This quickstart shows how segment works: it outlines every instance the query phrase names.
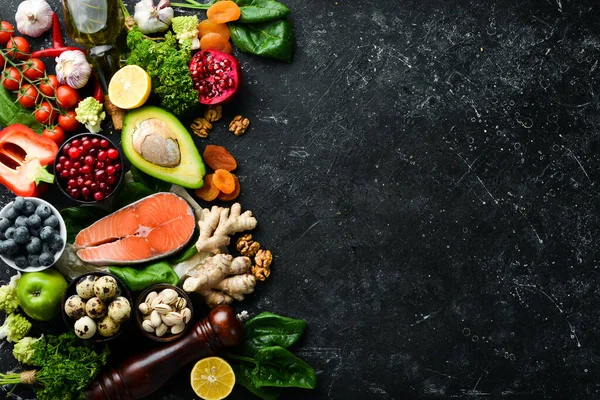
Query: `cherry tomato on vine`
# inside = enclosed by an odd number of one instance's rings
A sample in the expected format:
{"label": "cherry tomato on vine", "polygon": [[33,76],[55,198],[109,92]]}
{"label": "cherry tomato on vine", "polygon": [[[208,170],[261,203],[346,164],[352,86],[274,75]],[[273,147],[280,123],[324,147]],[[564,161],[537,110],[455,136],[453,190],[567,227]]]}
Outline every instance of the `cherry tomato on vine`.
{"label": "cherry tomato on vine", "polygon": [[38,122],[44,125],[50,125],[55,123],[57,115],[56,111],[49,102],[45,101],[35,110],[34,116]]}
{"label": "cherry tomato on vine", "polygon": [[45,129],[42,133],[42,136],[46,137],[52,140],[59,146],[61,146],[65,139],[65,131],[59,126],[55,126],[53,127],[49,127]]}
{"label": "cherry tomato on vine", "polygon": [[47,75],[47,77],[43,79],[39,86],[40,91],[45,95],[50,97],[54,97],[59,84],[57,77],[54,75]]}
{"label": "cherry tomato on vine", "polygon": [[5,45],[10,39],[14,34],[14,27],[10,23],[6,21],[2,21],[1,23],[0,30],[0,45]]}
{"label": "cherry tomato on vine", "polygon": [[37,102],[39,95],[38,91],[33,85],[29,84],[24,84],[21,88],[17,97],[18,101],[23,107],[28,108],[33,108]]}
{"label": "cherry tomato on vine", "polygon": [[6,55],[12,58],[20,60],[25,60],[29,58],[30,46],[29,42],[23,37],[13,37],[7,42],[6,47],[7,51]]}
{"label": "cherry tomato on vine", "polygon": [[75,119],[76,114],[75,111],[71,110],[65,114],[61,114],[58,118],[58,122],[60,126],[64,131],[68,132],[72,132],[76,130],[79,126],[79,122]]}
{"label": "cherry tomato on vine", "polygon": [[10,67],[4,71],[2,81],[4,88],[11,91],[15,91],[19,89],[21,80],[21,75],[18,69],[14,67]]}
{"label": "cherry tomato on vine", "polygon": [[31,80],[37,80],[43,77],[46,69],[45,65],[41,59],[35,58],[31,58],[24,64],[23,69],[23,75]]}
{"label": "cherry tomato on vine", "polygon": [[75,107],[79,101],[79,96],[77,91],[69,86],[65,85],[61,85],[56,89],[56,93],[57,101],[58,105],[63,108],[68,109]]}

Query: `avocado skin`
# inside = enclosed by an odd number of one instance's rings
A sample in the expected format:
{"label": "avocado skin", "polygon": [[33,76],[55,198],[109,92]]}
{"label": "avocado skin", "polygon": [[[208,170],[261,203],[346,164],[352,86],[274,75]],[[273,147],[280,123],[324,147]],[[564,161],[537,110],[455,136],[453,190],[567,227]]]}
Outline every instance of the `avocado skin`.
{"label": "avocado skin", "polygon": [[[152,177],[191,189],[196,189],[203,186],[203,178],[206,173],[205,165],[192,137],[184,126],[173,114],[161,108],[153,106],[146,106],[129,111],[125,117],[121,135],[123,152],[131,164]],[[143,121],[151,118],[160,119],[168,125],[172,133],[176,136],[181,154],[180,164],[175,167],[165,167],[150,163],[140,156],[133,148],[133,135],[138,125]]]}

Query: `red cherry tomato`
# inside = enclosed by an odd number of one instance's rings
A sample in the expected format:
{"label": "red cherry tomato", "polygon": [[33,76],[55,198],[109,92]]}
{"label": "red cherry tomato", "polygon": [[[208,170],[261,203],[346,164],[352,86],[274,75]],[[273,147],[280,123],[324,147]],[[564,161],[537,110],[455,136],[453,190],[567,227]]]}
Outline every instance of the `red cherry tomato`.
{"label": "red cherry tomato", "polygon": [[21,80],[21,75],[18,69],[14,67],[11,67],[4,71],[3,75],[2,84],[7,90],[14,91],[18,90],[20,86]]}
{"label": "red cherry tomato", "polygon": [[75,107],[79,101],[79,96],[77,91],[69,86],[65,85],[61,85],[56,89],[56,93],[57,101],[58,105],[63,108],[68,109]]}
{"label": "red cherry tomato", "polygon": [[10,38],[14,36],[14,27],[10,23],[6,21],[2,21],[1,23],[0,30],[0,45],[5,45],[10,39]]}
{"label": "red cherry tomato", "polygon": [[59,84],[57,77],[54,75],[49,75],[44,79],[43,79],[39,86],[40,91],[45,95],[50,97],[54,97],[55,95],[56,89],[58,88]]}
{"label": "red cherry tomato", "polygon": [[7,53],[6,53],[9,57],[20,60],[25,60],[29,57],[30,49],[30,45],[28,41],[23,37],[12,37],[6,44]]}
{"label": "red cherry tomato", "polygon": [[65,139],[65,131],[59,126],[55,126],[53,127],[49,127],[45,129],[42,133],[42,136],[46,137],[52,140],[59,146],[61,146]]}
{"label": "red cherry tomato", "polygon": [[18,97],[17,96],[18,101],[23,107],[28,108],[33,108],[37,102],[39,95],[38,91],[32,84],[26,84],[21,87]]}
{"label": "red cherry tomato", "polygon": [[76,114],[75,111],[71,110],[64,114],[59,115],[58,120],[60,127],[65,130],[63,131],[70,132],[74,132],[79,127],[79,123],[75,118]]}
{"label": "red cherry tomato", "polygon": [[23,67],[23,75],[31,80],[37,80],[43,77],[46,69],[45,65],[42,60],[36,58],[32,58],[27,61]]}
{"label": "red cherry tomato", "polygon": [[56,111],[49,102],[45,101],[44,100],[34,113],[35,118],[38,122],[44,125],[50,125],[55,123],[57,115]]}

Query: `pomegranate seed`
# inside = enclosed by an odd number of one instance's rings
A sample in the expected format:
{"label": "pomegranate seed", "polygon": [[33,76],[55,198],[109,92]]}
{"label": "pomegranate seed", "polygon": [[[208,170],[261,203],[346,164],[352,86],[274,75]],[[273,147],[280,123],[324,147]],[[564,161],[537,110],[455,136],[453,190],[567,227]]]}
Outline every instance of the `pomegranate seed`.
{"label": "pomegranate seed", "polygon": [[104,139],[101,139],[100,142],[100,147],[104,149],[105,149],[109,147],[109,143],[108,140]]}
{"label": "pomegranate seed", "polygon": [[94,196],[94,200],[99,201],[103,200],[104,196],[104,194],[102,192],[98,191],[99,192],[95,192],[93,198]]}
{"label": "pomegranate seed", "polygon": [[97,159],[100,161],[105,161],[107,157],[107,153],[105,151],[101,150],[98,152]]}
{"label": "pomegranate seed", "polygon": [[81,151],[76,147],[70,147],[68,151],[68,154],[71,159],[74,159],[80,156]]}
{"label": "pomegranate seed", "polygon": [[119,155],[119,153],[116,149],[112,148],[108,150],[107,153],[109,159],[114,160],[118,159]]}
{"label": "pomegranate seed", "polygon": [[108,175],[113,175],[115,172],[115,167],[111,165],[112,166],[107,166],[105,170]]}
{"label": "pomegranate seed", "polygon": [[117,177],[114,175],[109,175],[106,180],[107,183],[111,185],[115,184],[116,183]]}

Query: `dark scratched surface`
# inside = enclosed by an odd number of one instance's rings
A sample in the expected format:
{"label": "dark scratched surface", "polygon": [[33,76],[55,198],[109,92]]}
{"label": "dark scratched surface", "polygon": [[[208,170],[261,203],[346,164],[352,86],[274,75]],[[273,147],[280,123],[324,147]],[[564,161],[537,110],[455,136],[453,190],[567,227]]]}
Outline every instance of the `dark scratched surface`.
{"label": "dark scratched surface", "polygon": [[[600,11],[596,2],[568,0],[424,1],[287,0],[295,26],[297,45],[291,66],[238,53],[246,78],[243,95],[225,109],[227,122],[238,112],[252,120],[248,133],[236,138],[219,122],[206,141],[196,141],[201,149],[208,143],[225,145],[238,160],[242,207],[252,210],[260,222],[256,235],[275,255],[272,277],[236,309],[257,313],[265,310],[308,320],[308,331],[295,351],[316,368],[319,383],[315,391],[286,390],[283,399],[591,399],[600,397],[598,280],[599,180]],[[192,399],[188,379],[191,366],[185,366],[153,399]],[[0,12],[3,18],[13,21],[18,0],[11,0]],[[1,349],[4,370],[15,366],[6,343]],[[68,204],[55,189],[48,195],[62,206]],[[236,388],[232,399],[251,398],[247,391]],[[12,198],[2,190],[0,201],[4,204]],[[10,270],[2,268],[2,279],[8,278]],[[15,392],[30,399],[31,392]]]}

